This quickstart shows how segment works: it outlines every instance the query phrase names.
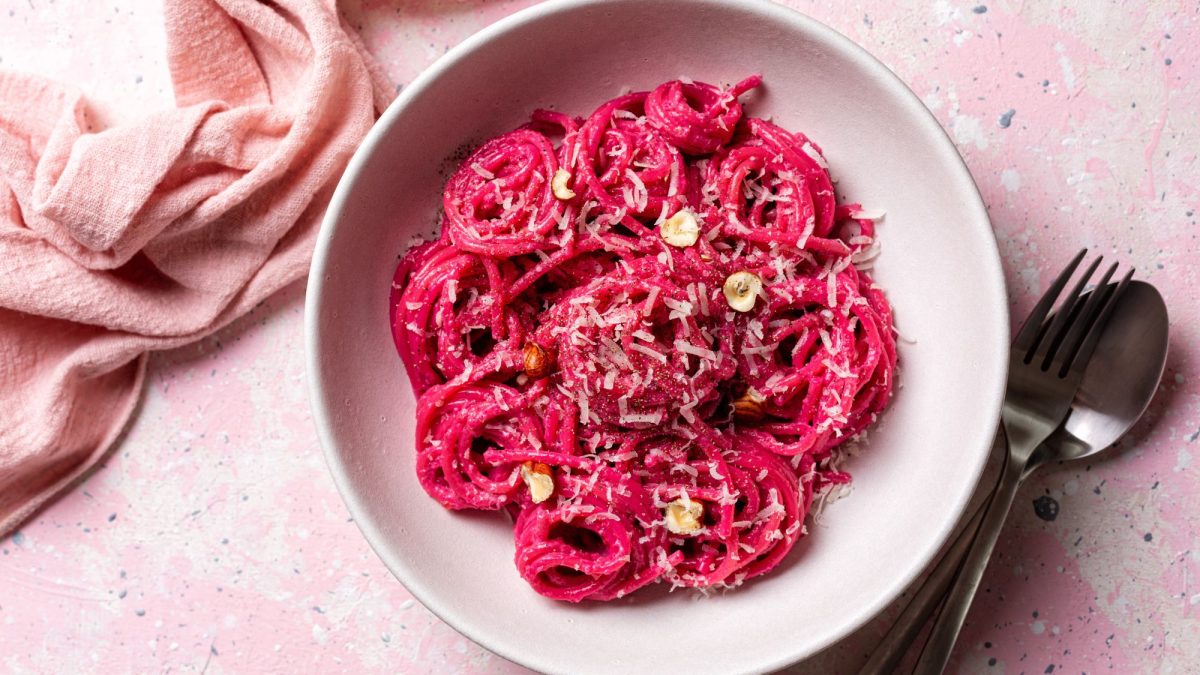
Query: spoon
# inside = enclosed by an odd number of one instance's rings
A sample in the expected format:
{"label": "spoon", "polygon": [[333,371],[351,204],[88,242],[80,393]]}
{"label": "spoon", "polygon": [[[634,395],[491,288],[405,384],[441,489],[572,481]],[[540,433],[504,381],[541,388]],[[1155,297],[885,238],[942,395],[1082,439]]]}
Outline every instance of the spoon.
{"label": "spoon", "polygon": [[[1166,360],[1169,326],[1165,304],[1157,289],[1145,282],[1132,280],[1115,306],[1084,374],[1067,420],[1033,454],[1022,476],[1026,478],[1033,469],[1046,463],[1090,457],[1113,445],[1136,423],[1150,403],[1161,379]],[[861,675],[873,675],[892,672],[929,617],[941,602],[963,559],[973,542],[988,499],[978,500],[975,513],[914,595],[861,671]],[[996,486],[988,485],[989,493]]]}

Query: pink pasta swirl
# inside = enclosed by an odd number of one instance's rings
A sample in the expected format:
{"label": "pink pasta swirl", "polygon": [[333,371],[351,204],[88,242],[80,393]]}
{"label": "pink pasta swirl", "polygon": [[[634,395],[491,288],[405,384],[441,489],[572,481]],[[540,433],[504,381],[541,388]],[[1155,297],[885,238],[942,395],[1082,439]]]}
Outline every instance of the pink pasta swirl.
{"label": "pink pasta swirl", "polygon": [[521,349],[533,314],[530,307],[521,303],[505,303],[504,290],[515,282],[516,271],[509,262],[476,256],[440,242],[430,242],[415,249],[398,268],[392,294],[393,335],[415,390],[421,392],[432,386],[457,377],[470,367],[477,372],[501,370],[504,359],[513,364]]}
{"label": "pink pasta swirl", "polygon": [[443,196],[445,236],[459,249],[484,255],[509,256],[550,248],[547,237],[563,215],[566,206],[552,194],[551,181],[559,167],[554,148],[548,138],[533,129],[523,128],[490,140],[470,155],[448,181]]}
{"label": "pink pasta swirl", "polygon": [[723,231],[730,236],[763,244],[785,244],[826,253],[846,254],[850,251],[842,241],[830,238],[835,222],[835,197],[826,162],[819,147],[800,133],[790,133],[769,122],[752,118],[747,121],[743,137],[718,155],[710,166],[709,179],[714,183],[719,211],[713,216],[722,223]]}
{"label": "pink pasta swirl", "polygon": [[505,385],[493,382],[484,382],[475,385],[454,383],[435,387],[422,396],[417,410],[417,474],[422,485],[428,493],[448,508],[495,510],[512,501],[518,491],[518,468],[522,453],[542,445],[541,428],[538,418],[529,406],[527,395]]}
{"label": "pink pasta swirl", "polygon": [[680,80],[610,100],[584,119],[542,109],[528,125],[486,142],[463,162],[445,187],[442,238],[411,248],[396,270],[390,307],[393,335],[417,399],[416,469],[422,489],[448,509],[502,510],[514,518],[515,568],[537,593],[566,602],[615,600],[655,582],[698,589],[731,588],[776,568],[805,533],[804,519],[848,481],[843,444],[862,434],[892,398],[897,360],[891,308],[867,271],[878,252],[875,215],[853,203],[837,204],[823,154],[806,136],[746,115],[737,97],[762,83],[756,75],[728,88]]}
{"label": "pink pasta swirl", "polygon": [[540,505],[521,511],[515,526],[516,565],[519,572],[539,593],[551,598],[569,601],[614,599],[630,593],[662,576],[665,569],[655,563],[654,554],[663,545],[663,533],[646,536],[645,525],[658,517],[647,492],[634,478],[610,468],[600,467],[595,470],[596,481],[587,476],[569,479],[565,491],[571,498],[560,503]]}
{"label": "pink pasta swirl", "polygon": [[762,425],[778,437],[787,440],[783,454],[811,453],[818,461],[829,456],[830,449],[860,432],[886,404],[891,392],[895,355],[890,309],[868,277],[851,266],[848,259],[828,263],[814,274],[799,274],[768,286],[768,302],[752,320],[753,328],[745,333],[738,370],[746,382],[765,399],[766,418]]}
{"label": "pink pasta swirl", "polygon": [[[734,585],[774,567],[800,537],[800,515],[807,506],[812,494],[802,488],[793,470],[776,455],[757,445],[753,437],[725,438],[703,428],[694,440],[665,436],[656,437],[644,445],[644,471],[657,506],[664,507],[677,500],[703,505],[704,528],[685,537],[667,533],[667,545],[657,553],[660,560],[670,561],[667,577],[674,585],[701,588],[727,584]],[[739,451],[731,451],[736,442]]]}
{"label": "pink pasta swirl", "polygon": [[642,114],[647,94],[643,92],[619,97],[603,105],[584,122],[566,155],[574,158],[572,184],[576,192],[585,191],[586,199],[594,200],[603,210],[636,232],[644,232],[637,222],[625,215],[641,218],[657,218],[663,213],[673,213],[683,206],[688,177],[683,155]]}
{"label": "pink pasta swirl", "polygon": [[707,84],[676,80],[664,83],[650,92],[645,101],[646,119],[671,143],[683,152],[693,155],[711,154],[729,143],[742,116],[742,106],[737,100],[739,96],[761,84],[760,76],[750,76],[727,90]]}

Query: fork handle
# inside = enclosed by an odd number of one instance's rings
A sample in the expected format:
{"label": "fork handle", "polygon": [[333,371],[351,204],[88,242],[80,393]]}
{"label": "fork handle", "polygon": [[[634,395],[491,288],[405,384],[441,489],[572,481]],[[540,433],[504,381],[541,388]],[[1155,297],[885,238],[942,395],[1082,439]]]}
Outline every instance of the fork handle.
{"label": "fork handle", "polygon": [[920,658],[914,670],[914,675],[940,675],[945,668],[974,597],[979,586],[1019,487],[1024,466],[1019,459],[1010,454],[1003,467],[997,490],[988,506],[974,542],[956,577],[945,604],[935,622]]}

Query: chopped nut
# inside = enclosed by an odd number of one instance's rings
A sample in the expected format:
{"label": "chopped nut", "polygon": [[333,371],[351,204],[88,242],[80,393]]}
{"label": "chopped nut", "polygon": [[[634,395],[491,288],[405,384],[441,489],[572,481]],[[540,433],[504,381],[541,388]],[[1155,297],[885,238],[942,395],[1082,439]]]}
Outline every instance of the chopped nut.
{"label": "chopped nut", "polygon": [[668,531],[677,534],[692,534],[703,528],[701,521],[704,513],[704,509],[701,503],[689,500],[678,499],[666,505],[665,521]]}
{"label": "chopped nut", "polygon": [[726,280],[723,287],[724,296],[732,309],[741,312],[748,312],[753,309],[756,299],[763,286],[761,279],[751,272],[741,271],[730,275]]}
{"label": "chopped nut", "polygon": [[523,364],[525,372],[531,378],[540,378],[549,374],[552,370],[554,359],[553,353],[543,348],[535,343],[530,342],[525,345],[523,352]]}
{"label": "chopped nut", "polygon": [[761,394],[751,387],[738,399],[733,402],[733,415],[736,420],[740,422],[755,422],[761,420],[765,414],[764,405],[765,399]]}
{"label": "chopped nut", "polygon": [[545,501],[553,494],[554,486],[551,468],[547,465],[539,462],[525,461],[521,467],[521,476],[528,487],[532,500],[536,505]]}
{"label": "chopped nut", "polygon": [[694,245],[699,237],[699,224],[694,214],[685,209],[677,212],[661,224],[659,231],[660,235],[665,242],[673,246],[684,248]]}
{"label": "chopped nut", "polygon": [[554,174],[551,184],[553,193],[556,198],[564,201],[572,199],[577,195],[568,185],[572,175],[567,170],[559,168]]}

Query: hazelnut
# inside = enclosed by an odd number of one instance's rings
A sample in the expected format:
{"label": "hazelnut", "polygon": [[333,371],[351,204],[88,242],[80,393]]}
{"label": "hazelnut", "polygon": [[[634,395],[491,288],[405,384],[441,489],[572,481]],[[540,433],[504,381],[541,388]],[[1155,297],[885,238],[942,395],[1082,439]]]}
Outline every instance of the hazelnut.
{"label": "hazelnut", "polygon": [[751,387],[739,398],[733,402],[733,417],[740,422],[756,422],[762,419],[765,415],[764,403],[765,399],[761,394]]}
{"label": "hazelnut", "polygon": [[547,500],[553,494],[554,486],[551,468],[547,465],[539,462],[526,461],[521,466],[521,477],[528,487],[533,503],[539,504]]}
{"label": "hazelnut", "polygon": [[729,276],[723,286],[723,293],[730,307],[738,312],[748,312],[753,309],[757,296],[761,292],[763,285],[762,280],[756,275],[747,271],[740,271]]}
{"label": "hazelnut", "polygon": [[685,209],[677,212],[660,225],[659,233],[663,240],[670,245],[681,248],[690,247],[698,241],[700,231],[698,222],[696,217],[692,212]]}
{"label": "hazelnut", "polygon": [[676,534],[692,534],[703,528],[701,521],[704,513],[704,509],[701,503],[689,500],[678,499],[666,505],[665,516],[666,527],[669,531]]}
{"label": "hazelnut", "polygon": [[553,353],[543,348],[535,343],[530,342],[525,345],[523,352],[523,365],[525,372],[529,377],[537,379],[548,375],[552,370],[554,359]]}
{"label": "hazelnut", "polygon": [[560,168],[555,172],[551,182],[552,191],[555,197],[560,200],[566,201],[574,198],[577,194],[567,185],[571,179],[570,171]]}

